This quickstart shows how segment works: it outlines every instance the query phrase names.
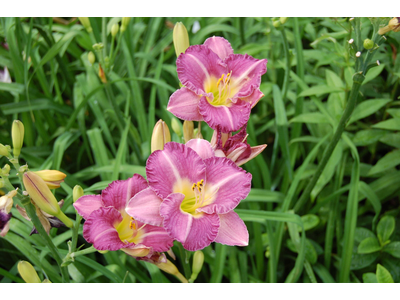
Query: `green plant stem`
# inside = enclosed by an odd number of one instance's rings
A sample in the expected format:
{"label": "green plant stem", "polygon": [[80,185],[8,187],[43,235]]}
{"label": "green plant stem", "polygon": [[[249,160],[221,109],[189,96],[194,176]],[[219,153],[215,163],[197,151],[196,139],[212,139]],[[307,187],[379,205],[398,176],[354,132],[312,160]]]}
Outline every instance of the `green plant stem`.
{"label": "green plant stem", "polygon": [[75,252],[77,246],[78,236],[79,229],[82,218],[77,212],[76,216],[76,220],[73,228],[72,229],[72,239],[71,252]]}
{"label": "green plant stem", "polygon": [[190,278],[191,276],[191,271],[189,263],[187,259],[187,254],[184,249],[182,244],[179,243],[179,251],[182,263],[184,269],[184,273],[186,278]]}
{"label": "green plant stem", "polygon": [[86,249],[74,252],[71,253],[71,257],[75,257],[73,258],[80,256],[92,253],[99,251],[98,250],[92,246],[88,248],[86,248]]}
{"label": "green plant stem", "polygon": [[61,267],[62,262],[62,258],[56,247],[53,243],[51,239],[43,227],[38,217],[37,217],[34,205],[30,203],[29,197],[25,197],[24,205],[27,214],[33,223],[39,234],[52,254],[53,257],[56,261],[60,269],[63,281],[68,283],[69,281],[69,276],[67,268],[63,267]]}
{"label": "green plant stem", "polygon": [[290,70],[291,65],[290,64],[290,60],[288,43],[284,27],[281,27],[283,28],[279,31],[281,32],[283,48],[285,56],[286,66],[285,74],[284,79],[282,90],[282,100],[285,102],[286,97],[287,93],[289,80]]}
{"label": "green plant stem", "polygon": [[327,163],[332,154],[332,153],[340,139],[348,121],[349,120],[357,102],[357,99],[360,88],[365,78],[363,74],[356,73],[353,78],[353,84],[352,88],[346,108],[340,120],[333,137],[328,146],[324,152],[323,156],[313,177],[307,186],[299,199],[294,207],[294,211],[297,212],[300,210],[309,198],[312,190],[317,182]]}

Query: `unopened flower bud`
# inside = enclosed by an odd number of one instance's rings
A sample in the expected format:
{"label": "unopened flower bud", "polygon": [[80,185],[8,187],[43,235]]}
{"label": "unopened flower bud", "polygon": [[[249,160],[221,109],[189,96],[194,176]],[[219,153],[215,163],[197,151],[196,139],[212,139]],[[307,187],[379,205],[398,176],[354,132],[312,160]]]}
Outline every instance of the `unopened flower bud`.
{"label": "unopened flower bud", "polygon": [[182,134],[182,131],[180,122],[176,119],[174,117],[171,121],[171,126],[173,131],[179,136],[183,135]]}
{"label": "unopened flower bud", "polygon": [[0,143],[0,156],[7,156],[5,157],[9,156],[9,149],[7,147]]}
{"label": "unopened flower bud", "polygon": [[279,20],[275,20],[277,21],[273,21],[273,26],[276,28],[280,27],[281,23]]}
{"label": "unopened flower bud", "polygon": [[183,132],[185,143],[194,138],[194,125],[193,121],[189,121],[185,120],[183,124]]}
{"label": "unopened flower bud", "polygon": [[78,199],[84,195],[84,192],[81,186],[77,185],[76,185],[73,190],[73,200],[75,203]]}
{"label": "unopened flower bud", "polygon": [[90,21],[88,17],[78,17],[78,18],[83,26],[84,26],[88,33],[92,32],[93,31],[91,26]]}
{"label": "unopened flower bud", "polygon": [[18,120],[14,120],[12,127],[12,133],[13,151],[14,157],[17,158],[20,154],[23,143],[24,135],[24,126],[22,122]]}
{"label": "unopened flower bud", "polygon": [[99,64],[99,74],[98,74],[100,78],[103,83],[107,83],[107,81],[103,68],[102,69],[100,62]]}
{"label": "unopened flower bud", "polygon": [[173,32],[173,39],[175,50],[177,57],[182,53],[184,53],[189,46],[189,38],[188,33],[186,28],[183,24],[182,22],[177,22],[175,25]]}
{"label": "unopened flower bud", "polygon": [[280,21],[281,24],[287,23],[286,22],[288,18],[289,17],[280,17],[279,21]]}
{"label": "unopened flower bud", "polygon": [[17,190],[13,190],[1,197],[0,198],[0,210],[6,213],[6,214],[10,213],[11,209],[13,206],[13,196],[14,198],[17,194]]}
{"label": "unopened flower bud", "polygon": [[180,281],[184,283],[188,283],[187,279],[182,275],[174,264],[169,260],[168,259],[166,263],[160,263],[156,264],[156,266],[165,272],[173,275],[177,277]]}
{"label": "unopened flower bud", "polygon": [[93,46],[92,46],[95,51],[99,51],[103,49],[104,48],[104,44],[102,43],[95,43],[97,44],[93,44]]}
{"label": "unopened flower bud", "polygon": [[67,175],[57,170],[43,170],[34,172],[36,174],[43,180],[50,189],[54,189],[59,188],[61,183],[64,182],[64,179]]}
{"label": "unopened flower bud", "polygon": [[113,25],[111,29],[111,34],[114,38],[116,36],[119,30],[119,26],[118,23],[117,23],[113,24]]}
{"label": "unopened flower bud", "polygon": [[199,250],[194,253],[193,260],[192,274],[190,280],[192,282],[194,282],[201,270],[204,262],[204,255],[202,251]]}
{"label": "unopened flower bud", "polygon": [[91,50],[88,54],[88,59],[90,63],[91,64],[93,65],[96,59],[94,54]]}
{"label": "unopened flower bud", "polygon": [[120,28],[121,32],[124,32],[126,29],[129,23],[131,18],[129,17],[123,17],[122,19],[121,30]]}
{"label": "unopened flower bud", "polygon": [[361,56],[361,52],[359,50],[356,54],[356,56],[357,58]]}
{"label": "unopened flower bud", "polygon": [[72,229],[73,223],[61,210],[59,204],[51,191],[42,178],[38,175],[31,171],[27,172],[23,175],[23,181],[25,188],[29,195],[36,205],[38,207],[44,212],[48,214],[56,217],[68,227]]}
{"label": "unopened flower bud", "polygon": [[7,164],[5,164],[1,171],[1,175],[4,176],[9,176],[10,169],[11,169],[9,165]]}
{"label": "unopened flower bud", "polygon": [[20,261],[17,266],[19,274],[26,283],[41,283],[41,281],[36,271],[30,263],[26,261]]}
{"label": "unopened flower bud", "polygon": [[392,31],[396,32],[400,31],[400,17],[395,17],[390,20],[388,25],[379,29],[378,33],[381,35],[382,35],[390,31]]}
{"label": "unopened flower bud", "polygon": [[164,121],[160,119],[156,124],[153,129],[153,131],[151,141],[151,152],[153,152],[157,150],[163,150],[166,143],[171,141],[171,137],[169,129],[167,125]]}
{"label": "unopened flower bud", "polygon": [[368,50],[372,49],[374,47],[374,43],[373,41],[369,39],[365,39],[363,43],[364,48]]}

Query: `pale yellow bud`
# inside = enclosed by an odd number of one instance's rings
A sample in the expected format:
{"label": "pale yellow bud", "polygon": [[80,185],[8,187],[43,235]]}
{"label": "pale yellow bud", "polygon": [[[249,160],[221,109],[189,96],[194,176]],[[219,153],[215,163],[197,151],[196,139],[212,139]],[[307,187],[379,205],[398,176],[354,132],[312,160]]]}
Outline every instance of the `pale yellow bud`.
{"label": "pale yellow bud", "polygon": [[11,167],[7,164],[5,164],[3,168],[1,170],[0,175],[5,176],[9,176],[10,168]]}
{"label": "pale yellow bud", "polygon": [[185,143],[194,138],[194,125],[193,121],[189,121],[185,120],[183,124],[183,132]]}
{"label": "pale yellow bud", "polygon": [[204,262],[204,255],[202,251],[199,250],[195,252],[193,258],[193,263],[191,280],[194,281],[197,277],[201,270]]}
{"label": "pale yellow bud", "polygon": [[24,126],[22,122],[18,120],[14,120],[12,127],[12,133],[13,151],[14,157],[17,158],[20,154],[23,143],[24,135]]}
{"label": "pale yellow bud", "polygon": [[129,17],[123,17],[122,19],[121,30],[120,28],[121,32],[124,32],[126,29],[129,23],[131,18]]}
{"label": "pale yellow bud", "polygon": [[73,190],[73,200],[75,203],[78,199],[84,195],[84,192],[81,186],[77,185],[76,185]]}
{"label": "pale yellow bud", "polygon": [[184,283],[188,283],[187,279],[182,275],[174,264],[169,260],[168,259],[166,263],[160,263],[156,264],[156,266],[165,272],[173,275],[177,277],[180,281]]}
{"label": "pale yellow bud", "polygon": [[103,69],[99,63],[99,74],[98,74],[100,78],[103,83],[107,83],[107,81],[105,73]]}
{"label": "pale yellow bud", "polygon": [[17,266],[19,274],[26,283],[41,283],[41,281],[37,273],[33,267],[29,262],[25,261],[20,261]]}
{"label": "pale yellow bud", "polygon": [[151,141],[151,152],[153,152],[157,150],[163,150],[166,143],[171,141],[171,137],[169,129],[167,125],[164,121],[160,119],[156,124],[153,129],[153,131]]}
{"label": "pale yellow bud", "polygon": [[182,53],[184,53],[189,46],[189,38],[188,33],[186,28],[183,24],[182,22],[177,22],[175,25],[173,32],[173,39],[175,50],[177,57]]}
{"label": "pale yellow bud", "polygon": [[280,17],[279,21],[280,21],[281,24],[287,23],[286,22],[288,19],[288,17]]}
{"label": "pale yellow bud", "polygon": [[172,130],[179,136],[183,135],[182,134],[182,131],[180,122],[177,119],[173,118],[172,117],[171,124]]}
{"label": "pale yellow bud", "polygon": [[13,196],[14,198],[17,194],[17,192],[16,190],[12,190],[7,194],[1,197],[0,198],[0,210],[1,210],[8,214],[11,210],[13,206]]}
{"label": "pale yellow bud", "polygon": [[84,26],[88,33],[92,32],[93,31],[91,26],[90,21],[88,17],[78,17],[78,18],[83,26]]}
{"label": "pale yellow bud", "polygon": [[118,23],[117,23],[113,24],[113,25],[111,29],[111,34],[114,38],[116,36],[119,30],[119,26]]}
{"label": "pale yellow bud", "polygon": [[379,29],[378,33],[381,35],[382,35],[390,31],[392,31],[396,32],[400,31],[400,19],[399,17],[395,17],[390,20],[388,25]]}
{"label": "pale yellow bud", "polygon": [[61,182],[64,182],[64,179],[67,175],[57,170],[42,170],[40,171],[35,171],[34,173],[38,175],[39,175],[50,189],[54,189],[60,187]]}
{"label": "pale yellow bud", "polygon": [[94,53],[91,51],[88,53],[88,59],[90,63],[91,64],[93,65],[96,60]]}
{"label": "pale yellow bud", "polygon": [[0,143],[0,155],[3,156],[9,156],[9,151],[7,147]]}

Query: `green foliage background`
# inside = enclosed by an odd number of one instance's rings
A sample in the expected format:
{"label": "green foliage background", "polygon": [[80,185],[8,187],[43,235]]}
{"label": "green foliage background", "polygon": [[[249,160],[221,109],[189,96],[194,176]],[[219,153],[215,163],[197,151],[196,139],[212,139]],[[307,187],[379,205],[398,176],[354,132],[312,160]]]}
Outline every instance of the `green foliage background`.
{"label": "green foliage background", "polygon": [[[235,52],[268,59],[267,72],[262,78],[261,90],[265,95],[253,110],[248,124],[249,142],[252,146],[268,143],[266,150],[255,159],[245,164],[244,168],[253,174],[253,189],[248,197],[235,209],[246,222],[250,235],[249,247],[232,247],[214,244],[204,249],[205,263],[196,282],[349,282],[400,281],[400,170],[400,118],[399,97],[400,55],[396,55],[400,42],[400,33],[389,32],[387,41],[377,50],[374,59],[381,63],[369,71],[360,90],[356,107],[346,129],[308,199],[301,204],[298,200],[314,173],[343,113],[353,83],[352,78],[355,71],[355,53],[350,50],[348,41],[353,37],[349,18],[291,18],[278,28],[273,27],[271,18],[132,18],[126,31],[112,40],[110,30],[122,18],[90,18],[94,36],[89,35],[77,19],[39,18],[0,18],[0,43],[8,43],[8,49],[0,46],[0,69],[8,66],[13,84],[0,83],[0,143],[11,145],[11,124],[14,119],[20,119],[25,125],[25,138],[21,156],[31,170],[59,169],[68,175],[61,188],[56,191],[56,198],[66,200],[62,210],[71,218],[76,219],[72,203],[72,188],[79,183],[87,193],[97,193],[113,180],[129,178],[134,172],[145,176],[145,162],[150,153],[150,140],[154,123],[161,118],[170,126],[173,115],[166,110],[169,97],[179,86],[176,70],[172,33],[174,23],[180,21],[188,28],[191,44],[201,44],[209,36],[222,36],[230,41]],[[9,232],[0,242],[0,282],[21,282],[16,268],[20,259],[30,261],[42,278],[48,277],[53,282],[62,282],[59,268],[39,235],[29,235],[32,225],[14,209]],[[95,253],[79,257],[67,267],[72,282],[177,282],[176,278],[147,263],[139,262],[121,252],[109,252],[105,254]],[[71,230],[53,228],[50,234],[62,257],[68,253],[67,241],[71,239]],[[190,255],[175,245],[176,264],[185,276],[190,277]],[[105,44],[93,66],[88,62],[88,53],[95,42]],[[102,55],[110,60],[104,64],[108,83],[103,85],[98,76],[98,62]],[[362,39],[372,36],[371,20],[361,18]],[[202,135],[210,141],[212,130],[202,125]],[[191,29],[196,20],[202,28],[194,34]],[[15,169],[9,179],[18,187]],[[173,141],[182,142],[182,136],[173,132]],[[78,244],[89,246],[80,234]],[[1,167],[8,161],[3,156],[0,160]],[[346,234],[345,228],[353,228],[353,234]],[[115,55],[110,56],[111,46]]]}

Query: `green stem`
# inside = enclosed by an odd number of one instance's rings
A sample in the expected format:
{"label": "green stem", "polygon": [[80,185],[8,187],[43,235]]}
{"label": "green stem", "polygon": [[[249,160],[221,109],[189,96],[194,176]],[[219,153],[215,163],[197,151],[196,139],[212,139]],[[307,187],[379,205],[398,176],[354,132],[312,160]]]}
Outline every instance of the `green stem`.
{"label": "green stem", "polygon": [[280,31],[281,31],[282,40],[283,44],[285,57],[286,63],[286,67],[283,85],[282,90],[282,100],[285,101],[287,93],[289,80],[290,70],[291,65],[290,64],[290,59],[289,52],[288,43],[286,35],[285,30],[283,27]]}
{"label": "green stem", "polygon": [[72,239],[71,252],[75,252],[77,246],[78,236],[79,229],[82,218],[77,212],[76,217],[76,219],[74,227],[72,229]]}
{"label": "green stem", "polygon": [[356,105],[357,101],[358,94],[361,86],[365,78],[363,74],[356,73],[353,78],[353,84],[346,108],[340,120],[333,137],[328,146],[324,152],[321,162],[318,165],[318,167],[312,179],[308,184],[306,188],[297,202],[294,208],[295,212],[299,211],[309,198],[311,192],[318,180],[334,150],[344,131],[347,123],[350,118],[353,111]]}
{"label": "green stem", "polygon": [[184,249],[182,244],[179,243],[179,251],[182,263],[184,269],[184,273],[186,278],[190,278],[191,276],[191,272],[189,263],[186,256],[187,254]]}
{"label": "green stem", "polygon": [[75,257],[73,258],[80,256],[92,253],[99,251],[98,250],[92,246],[88,248],[86,248],[86,249],[74,252],[71,253],[71,257]]}

